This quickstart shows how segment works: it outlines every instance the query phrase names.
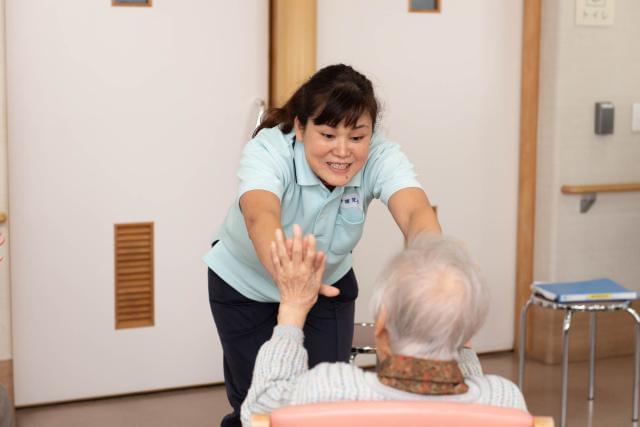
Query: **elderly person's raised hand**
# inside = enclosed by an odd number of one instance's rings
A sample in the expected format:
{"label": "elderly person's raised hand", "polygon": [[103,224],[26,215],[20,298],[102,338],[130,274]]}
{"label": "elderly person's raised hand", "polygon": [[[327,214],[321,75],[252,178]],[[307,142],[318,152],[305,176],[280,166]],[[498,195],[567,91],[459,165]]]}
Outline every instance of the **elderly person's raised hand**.
{"label": "elderly person's raised hand", "polygon": [[306,235],[303,240],[301,228],[297,225],[293,225],[293,237],[288,246],[281,229],[276,230],[275,241],[271,243],[271,256],[275,273],[274,278],[280,294],[280,304],[278,316],[278,324],[287,324],[303,328],[307,314],[317,300],[322,284],[322,278],[325,267],[325,256],[323,252],[317,252],[315,237],[311,235]]}
{"label": "elderly person's raised hand", "polygon": [[[323,284],[321,284],[319,290],[319,294],[326,297],[335,297],[340,294],[340,290],[334,286]],[[291,258],[293,246],[293,238],[285,240],[285,245],[287,252],[288,257]],[[321,255],[324,263],[324,254],[320,251],[316,251],[316,265],[319,265]],[[309,236],[313,236],[311,234],[303,239],[303,249],[304,251],[304,246]],[[296,227],[300,227],[296,224],[294,224],[294,233],[296,228]]]}

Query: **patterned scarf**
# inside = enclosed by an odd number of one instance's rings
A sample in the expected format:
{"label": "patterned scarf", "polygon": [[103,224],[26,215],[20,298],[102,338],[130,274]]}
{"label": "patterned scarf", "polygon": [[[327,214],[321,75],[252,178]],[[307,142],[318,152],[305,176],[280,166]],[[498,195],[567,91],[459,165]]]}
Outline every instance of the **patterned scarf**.
{"label": "patterned scarf", "polygon": [[380,381],[384,384],[394,388],[413,393],[427,395],[441,395],[462,394],[468,392],[468,387],[464,382],[464,377],[456,361],[442,361],[423,359],[401,355],[393,355],[378,364],[377,375]]}

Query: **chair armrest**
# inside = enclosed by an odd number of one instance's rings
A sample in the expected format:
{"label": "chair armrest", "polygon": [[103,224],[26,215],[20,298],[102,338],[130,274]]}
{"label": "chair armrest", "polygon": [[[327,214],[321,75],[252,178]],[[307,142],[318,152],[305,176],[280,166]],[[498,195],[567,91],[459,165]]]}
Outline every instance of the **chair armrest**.
{"label": "chair armrest", "polygon": [[[252,415],[251,420],[251,427],[269,427],[270,425],[270,414],[259,413],[257,414]],[[543,425],[542,427],[547,427]]]}
{"label": "chair armrest", "polygon": [[554,420],[552,417],[540,416],[535,416],[534,419],[534,426],[537,427],[554,427]]}

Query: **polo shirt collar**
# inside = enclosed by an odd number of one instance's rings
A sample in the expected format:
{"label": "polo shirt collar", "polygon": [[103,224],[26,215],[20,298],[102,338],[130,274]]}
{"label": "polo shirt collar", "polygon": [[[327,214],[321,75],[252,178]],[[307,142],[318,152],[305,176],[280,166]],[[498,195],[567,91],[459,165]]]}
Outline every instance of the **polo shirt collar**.
{"label": "polo shirt collar", "polygon": [[[296,183],[301,186],[322,185],[321,181],[313,171],[307,161],[304,150],[304,144],[295,140],[295,133],[293,137],[294,160],[296,179]],[[363,169],[361,169],[347,184],[346,186],[353,187],[358,187],[361,185]]]}

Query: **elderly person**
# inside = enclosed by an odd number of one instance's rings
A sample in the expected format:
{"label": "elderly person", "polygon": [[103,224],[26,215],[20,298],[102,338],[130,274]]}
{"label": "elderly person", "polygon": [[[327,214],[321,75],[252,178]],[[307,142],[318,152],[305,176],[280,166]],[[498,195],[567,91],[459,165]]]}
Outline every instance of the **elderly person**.
{"label": "elderly person", "polygon": [[316,301],[324,267],[324,253],[316,252],[314,236],[309,235],[302,239],[300,227],[294,227],[293,240],[285,241],[281,230],[276,231],[276,241],[272,243],[271,254],[276,273],[276,282],[281,295],[277,324],[270,339],[260,348],[254,369],[252,385],[242,406],[242,421],[247,426],[253,413],[267,413],[281,406],[341,400],[418,400],[467,402],[526,409],[524,398],[515,384],[501,377],[483,374],[476,353],[463,346],[478,330],[485,320],[488,308],[488,292],[481,278],[479,270],[462,244],[454,239],[437,235],[422,235],[415,238],[406,249],[392,259],[381,277],[372,301],[378,362],[377,372],[366,372],[348,363],[322,363],[309,370],[302,331],[307,313]]}

